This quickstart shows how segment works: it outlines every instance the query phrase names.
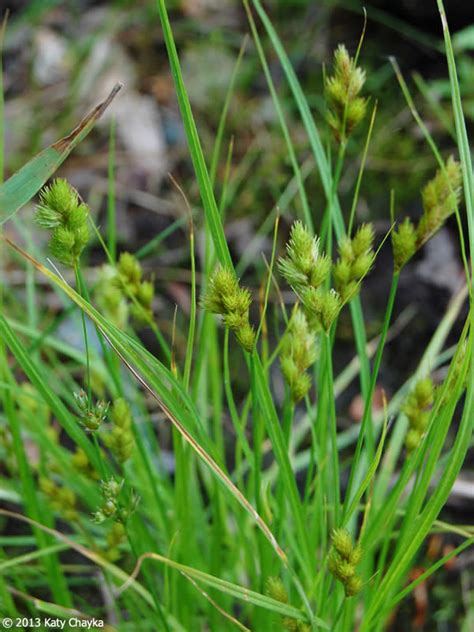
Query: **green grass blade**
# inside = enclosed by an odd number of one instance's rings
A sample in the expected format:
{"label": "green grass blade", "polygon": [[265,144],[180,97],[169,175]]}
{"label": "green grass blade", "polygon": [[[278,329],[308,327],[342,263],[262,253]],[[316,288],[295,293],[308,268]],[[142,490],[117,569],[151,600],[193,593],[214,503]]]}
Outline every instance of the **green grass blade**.
{"label": "green grass blade", "polygon": [[177,50],[170,24],[166,6],[164,0],[157,0],[157,6],[163,30],[164,37],[176,90],[192,160],[198,183],[207,223],[212,235],[218,259],[223,266],[233,270],[233,265],[221,221],[213,190],[192,111],[189,99],[183,79]]}
{"label": "green grass blade", "polygon": [[462,165],[464,186],[464,192],[468,225],[469,241],[471,256],[471,278],[474,270],[474,181],[472,161],[465,119],[463,113],[462,102],[459,83],[451,38],[447,21],[444,5],[442,0],[437,0],[442,23],[451,86],[451,90],[458,146]]}
{"label": "green grass blade", "polygon": [[0,186],[0,226],[9,219],[34,196],[55,172],[71,152],[87,135],[121,88],[121,84],[116,84],[107,98],[90,112],[69,135],[59,140],[38,154]]}
{"label": "green grass blade", "polygon": [[[221,592],[261,608],[301,621],[305,621],[306,617],[302,611],[288,604],[277,601],[275,599],[228,581],[218,578],[194,568],[183,565],[161,555],[152,553],[142,556],[126,584],[120,588],[121,592],[127,589],[130,582],[137,577],[141,564],[145,559],[149,559],[157,561],[169,566],[174,569],[191,577],[199,582],[211,587]],[[314,622],[319,626],[325,629],[329,629],[326,623],[320,619],[315,618]]]}

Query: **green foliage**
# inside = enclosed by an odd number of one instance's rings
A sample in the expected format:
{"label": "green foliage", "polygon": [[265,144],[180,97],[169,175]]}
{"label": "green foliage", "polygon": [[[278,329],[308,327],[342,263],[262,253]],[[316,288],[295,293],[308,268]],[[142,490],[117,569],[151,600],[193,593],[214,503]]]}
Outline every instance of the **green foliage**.
{"label": "green foliage", "polygon": [[[28,276],[28,322],[16,288],[5,287],[7,299],[0,315],[1,388],[0,439],[2,493],[15,512],[0,508],[0,516],[23,523],[25,534],[2,536],[6,553],[0,561],[0,601],[7,615],[82,608],[88,616],[116,614],[116,629],[183,630],[282,629],[293,632],[333,629],[341,632],[382,630],[390,613],[417,585],[406,581],[427,536],[443,528],[463,540],[456,552],[472,544],[471,528],[437,521],[471,443],[473,410],[472,305],[454,356],[443,347],[462,304],[462,294],[449,307],[410,381],[399,385],[381,413],[372,406],[397,292],[398,272],[461,202],[461,167],[451,158],[422,191],[424,214],[417,226],[408,218],[392,233],[395,271],[373,363],[368,363],[373,344],[367,345],[359,289],[374,262],[374,229],[367,223],[352,232],[353,212],[346,227],[338,196],[345,165],[345,141],[365,116],[364,73],[341,45],[335,53],[334,73],[326,82],[330,129],[341,142],[335,164],[325,152],[314,117],[286,54],[259,1],[252,2],[281,63],[303,123],[326,197],[310,207],[293,137],[304,136],[289,133],[286,107],[275,88],[249,2],[245,4],[294,174],[287,187],[298,189],[305,223],[295,221],[279,271],[296,295],[281,290],[273,268],[276,259],[277,227],[267,277],[247,275],[253,288],[260,287],[260,322],[256,332],[249,322],[253,291],[241,286],[237,271],[249,266],[248,253],[234,266],[214,191],[229,184],[220,182],[220,153],[225,126],[224,114],[209,175],[184,83],[164,0],[158,6],[206,221],[191,227],[190,315],[179,312],[173,325],[161,332],[153,319],[154,283],[145,277],[140,259],[156,246],[158,236],[136,255],[125,252],[115,261],[115,226],[109,231],[110,261],[95,274],[82,274],[79,263],[92,215],[66,180],[56,180],[42,192],[36,216],[39,225],[52,232],[50,250],[61,261],[75,268],[77,289],[37,261],[35,241],[26,239],[31,255],[17,249],[65,300],[63,311],[45,315],[34,276]],[[334,335],[339,314],[350,302],[356,357],[337,375],[334,369],[338,340]],[[88,341],[88,329],[83,322],[84,350],[58,332],[71,300],[96,327],[97,341]],[[363,410],[361,425],[348,426],[339,397],[360,373]],[[163,361],[148,350],[139,332],[142,324],[149,326],[162,344]],[[88,607],[98,568],[114,589]],[[462,173],[468,221],[472,227],[470,171]],[[442,365],[448,372],[444,385],[435,390],[427,374]],[[202,264],[194,259],[194,230],[207,246]],[[289,396],[281,394],[274,370],[278,357]],[[13,199],[9,184],[7,213],[24,203],[24,192]],[[459,145],[463,164],[468,165],[468,145],[461,126]],[[85,558],[80,565],[69,562],[65,548]],[[223,316],[224,335],[207,312]],[[196,287],[203,287],[202,310],[196,303]],[[229,329],[242,349],[228,347]],[[364,158],[357,187],[363,186]],[[26,552],[14,553],[22,541]],[[460,424],[451,423],[460,410]],[[357,208],[358,189],[351,206]]]}

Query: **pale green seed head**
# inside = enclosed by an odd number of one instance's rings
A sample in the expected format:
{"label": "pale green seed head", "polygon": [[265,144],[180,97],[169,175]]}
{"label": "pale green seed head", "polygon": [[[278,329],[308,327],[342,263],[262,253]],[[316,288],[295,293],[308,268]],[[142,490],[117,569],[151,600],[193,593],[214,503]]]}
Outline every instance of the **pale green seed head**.
{"label": "pale green seed head", "polygon": [[349,532],[346,529],[340,528],[334,530],[331,535],[332,544],[334,548],[341,557],[345,559],[348,559],[353,551],[354,546],[352,538]]}
{"label": "pale green seed head", "polygon": [[417,232],[411,220],[407,217],[392,233],[392,242],[394,261],[394,266],[396,271],[400,271],[403,267],[413,256],[416,252],[417,248]]}

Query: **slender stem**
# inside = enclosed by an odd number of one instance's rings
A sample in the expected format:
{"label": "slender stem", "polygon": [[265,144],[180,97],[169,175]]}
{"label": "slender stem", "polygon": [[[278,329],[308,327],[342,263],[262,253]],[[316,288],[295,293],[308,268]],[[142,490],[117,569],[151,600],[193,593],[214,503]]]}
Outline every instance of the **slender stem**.
{"label": "slender stem", "polygon": [[[89,346],[86,322],[84,311],[80,310],[86,357],[86,378],[87,390],[89,405],[91,405],[92,401],[90,366],[90,359]],[[76,286],[81,297],[84,297],[83,286],[83,279],[78,261],[74,266],[74,269],[76,281]]]}
{"label": "slender stem", "polygon": [[399,279],[399,274],[397,271],[393,276],[382,330],[376,352],[369,390],[365,402],[364,415],[362,421],[351,471],[345,497],[344,506],[344,516],[349,506],[355,481],[360,474],[361,464],[361,451],[365,439],[367,443],[367,457],[369,460],[373,457],[374,447],[374,440],[372,422],[372,403],[388,331],[393,310]]}
{"label": "slender stem", "polygon": [[327,404],[329,409],[330,449],[332,470],[331,483],[331,488],[334,495],[334,523],[338,524],[340,508],[340,485],[339,462],[339,454],[337,444],[337,426],[334,394],[333,373],[331,335],[324,335],[324,343],[326,346],[326,357],[327,367],[326,374]]}
{"label": "slender stem", "polygon": [[116,261],[116,206],[115,201],[116,197],[115,192],[115,117],[112,117],[110,125],[109,148],[108,177],[108,193],[107,216],[107,224],[108,248],[110,255],[114,262]]}

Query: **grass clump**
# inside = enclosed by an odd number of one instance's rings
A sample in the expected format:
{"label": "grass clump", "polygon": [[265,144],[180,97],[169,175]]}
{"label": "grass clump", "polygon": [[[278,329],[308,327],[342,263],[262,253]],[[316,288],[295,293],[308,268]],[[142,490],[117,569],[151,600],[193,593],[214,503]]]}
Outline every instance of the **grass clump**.
{"label": "grass clump", "polygon": [[[336,49],[333,72],[324,85],[330,114],[326,129],[319,130],[280,40],[260,2],[244,2],[294,173],[295,215],[285,252],[279,250],[278,221],[266,269],[247,257],[234,262],[223,222],[228,181],[219,182],[220,152],[225,126],[224,114],[209,174],[183,79],[165,2],[157,1],[202,205],[203,223],[189,221],[189,311],[178,310],[172,323],[154,313],[155,281],[147,278],[139,253],[115,253],[116,226],[104,238],[95,223],[95,209],[87,207],[67,181],[57,179],[41,191],[35,221],[51,232],[50,251],[61,264],[74,269],[74,282],[40,263],[45,254],[27,239],[29,253],[10,241],[12,249],[49,281],[63,302],[57,313],[45,314],[35,276],[28,279],[30,315],[26,324],[16,288],[5,286],[0,324],[1,378],[0,450],[6,464],[0,475],[7,508],[0,509],[0,519],[23,527],[21,539],[7,532],[1,541],[0,603],[6,617],[42,612],[98,617],[121,630],[266,630],[362,632],[381,631],[418,584],[409,578],[428,537],[442,530],[457,542],[453,551],[425,568],[424,580],[474,542],[472,527],[439,519],[471,443],[474,400],[471,279],[467,268],[468,317],[454,347],[445,348],[449,332],[463,305],[460,298],[449,307],[426,349],[414,349],[420,366],[383,399],[382,411],[373,406],[402,268],[465,199],[469,225],[473,222],[469,174],[451,157],[422,191],[424,213],[417,225],[408,218],[392,231],[393,275],[378,339],[367,344],[364,281],[378,264],[378,236],[370,222],[360,223],[355,212],[364,169],[356,181],[350,213],[338,200],[347,142],[360,143],[368,101],[362,94],[366,75],[343,45]],[[283,106],[275,88],[252,10],[258,15],[280,62],[302,121],[325,194],[310,204]],[[339,317],[346,305],[354,336],[353,361],[337,365]],[[348,425],[343,402],[352,383],[360,390],[363,412],[360,424]],[[87,255],[93,233],[98,236],[108,262],[94,275]],[[10,217],[25,202],[23,194],[11,201],[11,181],[0,187]],[[468,160],[459,97],[455,99],[462,161]],[[82,337],[81,348],[60,333],[65,316]],[[436,391],[427,373],[442,367],[448,376]],[[325,141],[335,134],[340,148],[336,158],[325,151]],[[207,248],[195,253],[195,230]],[[461,250],[474,252],[460,233]],[[456,89],[453,61],[449,56],[454,96]],[[360,146],[364,164],[369,142]],[[109,200],[109,219],[113,218],[114,200]],[[140,252],[151,252],[155,237]],[[292,293],[279,286],[283,278]],[[242,286],[243,268],[249,287]]]}

